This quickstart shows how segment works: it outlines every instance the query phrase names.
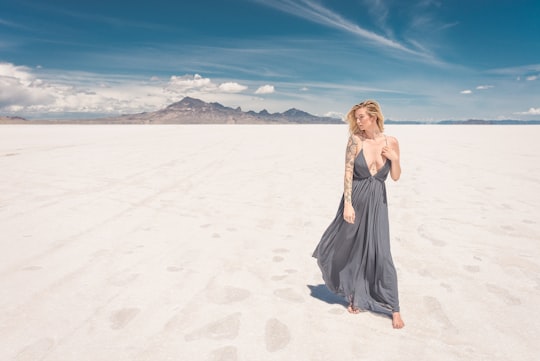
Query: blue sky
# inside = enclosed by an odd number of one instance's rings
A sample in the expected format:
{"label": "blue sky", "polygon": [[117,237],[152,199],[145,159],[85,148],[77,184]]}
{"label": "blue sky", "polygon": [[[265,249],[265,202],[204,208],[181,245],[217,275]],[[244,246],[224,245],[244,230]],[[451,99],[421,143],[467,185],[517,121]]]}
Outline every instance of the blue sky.
{"label": "blue sky", "polygon": [[353,105],[368,98],[380,101],[386,118],[399,120],[484,119],[540,119],[540,0],[295,0],[204,0],[190,1],[156,0],[152,1],[84,0],[0,0],[0,115],[18,115],[30,118],[87,117],[158,110],[187,96],[247,110],[281,112],[293,107],[319,115],[342,116]]}

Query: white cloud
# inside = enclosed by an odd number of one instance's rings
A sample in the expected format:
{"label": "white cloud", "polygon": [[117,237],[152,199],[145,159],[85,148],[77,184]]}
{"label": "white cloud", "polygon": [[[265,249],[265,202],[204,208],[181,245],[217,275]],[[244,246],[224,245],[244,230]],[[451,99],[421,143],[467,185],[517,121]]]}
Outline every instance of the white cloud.
{"label": "white cloud", "polygon": [[341,112],[331,111],[326,113],[325,112],[324,116],[329,117],[336,118],[344,120],[346,115]]}
{"label": "white cloud", "polygon": [[484,90],[489,89],[495,87],[491,85],[479,85],[481,86],[477,86],[476,89],[479,90]]}
{"label": "white cloud", "polygon": [[527,76],[526,79],[528,81],[534,81],[538,79],[538,76],[537,75],[533,75],[531,76]]}
{"label": "white cloud", "polygon": [[49,87],[41,80],[33,76],[27,67],[16,66],[9,63],[0,63],[0,108],[14,106],[18,109],[21,107],[28,106],[37,103],[42,103],[49,104],[55,100],[51,95]]}
{"label": "white cloud", "polygon": [[472,91],[470,90],[464,90],[459,93],[463,94],[472,94]]}
{"label": "white cloud", "polygon": [[528,115],[540,115],[540,108],[533,108],[531,107],[528,111],[525,112],[521,112],[515,114]]}
{"label": "white cloud", "polygon": [[190,96],[208,100],[221,101],[225,99],[238,103],[238,99],[231,99],[230,96],[243,96],[238,94],[247,89],[247,86],[234,82],[217,83],[198,74],[178,76],[171,76],[168,80],[155,77],[132,77],[75,72],[57,72],[45,69],[20,66],[0,62],[0,114],[14,114],[27,117],[49,118],[60,116],[66,116],[70,113],[85,113],[89,116],[94,115],[135,113],[160,109],[186,96]]}
{"label": "white cloud", "polygon": [[215,89],[217,86],[208,78],[204,78],[198,74],[193,75],[175,76],[171,76],[170,81],[169,79],[168,87],[177,91],[186,91],[194,89]]}
{"label": "white cloud", "polygon": [[248,87],[235,82],[227,82],[219,85],[219,90],[228,93],[237,93],[247,89]]}
{"label": "white cloud", "polygon": [[310,89],[306,87],[302,87],[301,89],[300,87],[300,91],[307,91]]}
{"label": "white cloud", "polygon": [[169,95],[165,92],[163,84],[155,85],[149,85],[141,79],[140,81],[123,78],[115,79],[111,76],[98,76],[94,74],[79,73],[75,72],[58,74],[16,65],[9,63],[0,63],[0,113],[16,113],[27,116],[49,117],[59,113],[94,113],[98,114],[109,113],[130,113],[144,111],[165,105]]}
{"label": "white cloud", "polygon": [[269,94],[274,93],[275,90],[273,85],[262,85],[264,86],[260,86],[255,92],[255,94]]}
{"label": "white cloud", "polygon": [[185,94],[196,92],[201,93],[237,93],[246,90],[248,87],[235,82],[225,82],[218,85],[209,78],[205,78],[198,74],[188,75],[181,76],[172,76],[167,85],[167,90],[178,93]]}
{"label": "white cloud", "polygon": [[23,83],[28,84],[33,77],[30,73],[30,69],[26,67],[20,66],[16,66],[10,63],[0,63],[0,77],[7,77],[19,79]]}

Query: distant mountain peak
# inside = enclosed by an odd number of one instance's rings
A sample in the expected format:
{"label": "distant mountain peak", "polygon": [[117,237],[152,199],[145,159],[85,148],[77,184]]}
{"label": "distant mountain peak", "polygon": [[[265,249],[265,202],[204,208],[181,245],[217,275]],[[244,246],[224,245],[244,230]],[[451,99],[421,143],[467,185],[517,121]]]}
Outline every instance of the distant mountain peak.
{"label": "distant mountain peak", "polygon": [[296,117],[301,116],[301,117],[312,116],[312,115],[306,112],[295,108],[291,108],[283,113],[283,115],[292,117]]}
{"label": "distant mountain peak", "polygon": [[199,99],[188,97],[186,96],[181,100],[167,106],[167,109],[190,108],[199,108],[207,104],[203,101]]}

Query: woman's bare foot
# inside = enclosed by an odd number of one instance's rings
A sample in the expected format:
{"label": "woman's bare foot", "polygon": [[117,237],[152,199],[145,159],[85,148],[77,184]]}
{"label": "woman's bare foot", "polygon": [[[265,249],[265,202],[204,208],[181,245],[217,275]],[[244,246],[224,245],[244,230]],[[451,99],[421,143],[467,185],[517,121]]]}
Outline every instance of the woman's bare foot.
{"label": "woman's bare foot", "polygon": [[405,325],[401,317],[399,312],[394,312],[392,315],[392,324],[393,328],[398,329],[400,329],[404,327]]}
{"label": "woman's bare foot", "polygon": [[349,313],[353,314],[357,314],[361,312],[361,310],[360,309],[356,307],[351,303],[351,305],[350,303],[347,309]]}

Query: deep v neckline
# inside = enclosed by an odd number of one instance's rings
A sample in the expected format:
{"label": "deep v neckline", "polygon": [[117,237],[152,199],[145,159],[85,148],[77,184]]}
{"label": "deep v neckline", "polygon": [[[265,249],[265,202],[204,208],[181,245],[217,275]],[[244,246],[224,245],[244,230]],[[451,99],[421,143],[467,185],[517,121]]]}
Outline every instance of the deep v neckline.
{"label": "deep v neckline", "polygon": [[[387,158],[383,158],[386,160],[382,163],[384,164],[373,174],[371,173],[370,168],[364,153],[363,150],[364,148],[362,147],[360,151],[361,154],[367,169],[371,176],[376,176],[386,165],[388,161],[388,159]],[[359,153],[358,157],[360,155]]]}

